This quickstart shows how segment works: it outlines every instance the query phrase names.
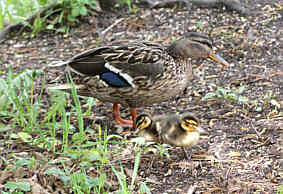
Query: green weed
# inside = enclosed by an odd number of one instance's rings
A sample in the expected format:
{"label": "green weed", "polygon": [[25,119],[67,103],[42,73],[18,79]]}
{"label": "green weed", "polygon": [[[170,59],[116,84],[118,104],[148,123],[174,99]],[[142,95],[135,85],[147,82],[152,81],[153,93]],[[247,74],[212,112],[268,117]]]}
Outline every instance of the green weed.
{"label": "green weed", "polygon": [[283,185],[281,185],[277,187],[277,194],[283,194]]}
{"label": "green weed", "polygon": [[256,99],[250,102],[253,106],[255,111],[258,112],[263,112],[266,107],[271,106],[273,107],[273,114],[275,114],[279,113],[281,105],[280,104],[277,100],[276,97],[277,99],[276,94],[275,96],[271,90],[270,90],[262,97]]}
{"label": "green weed", "polygon": [[[37,160],[32,156],[24,158],[13,153],[2,153],[10,159],[1,158],[6,170],[14,170],[18,168],[23,168],[33,171],[43,165],[49,168],[42,173],[51,176],[56,176],[64,183],[64,187],[69,189],[71,193],[105,193],[109,192],[106,183],[111,175],[106,173],[112,158],[116,159],[125,146],[125,142],[121,136],[117,135],[109,135],[106,129],[99,127],[95,131],[96,135],[93,137],[94,129],[84,126],[84,115],[91,115],[91,109],[95,104],[95,100],[87,98],[85,100],[87,103],[86,110],[82,108],[80,101],[71,78],[70,81],[73,85],[71,94],[59,91],[49,91],[49,102],[45,102],[46,96],[43,97],[45,82],[44,73],[40,70],[26,70],[20,73],[16,73],[10,68],[8,74],[0,80],[0,132],[3,132],[3,136],[7,137],[5,146],[14,145],[19,141],[36,147],[43,148],[54,153],[54,156],[48,156],[46,160],[41,161]],[[140,162],[141,152],[141,148],[137,148],[138,152],[135,161],[132,179],[128,186],[125,177],[117,177],[121,186],[121,191],[131,192],[134,190],[140,190],[140,193],[149,193],[149,190],[143,181],[138,187],[136,181]],[[9,181],[4,184],[4,189],[13,193],[22,193],[30,190],[30,183]],[[89,169],[94,167],[98,173],[93,174],[89,173]],[[70,162],[78,167],[73,169],[68,166]],[[114,145],[118,144],[117,148],[109,150],[110,145]],[[118,176],[117,170],[112,166],[113,173]],[[58,156],[62,156],[62,159],[53,159]],[[123,173],[124,167],[120,164],[120,168]]]}
{"label": "green weed", "polygon": [[[22,22],[26,26],[30,27],[32,30],[31,36],[34,36],[38,33],[46,29],[53,30],[59,32],[68,33],[71,26],[78,22],[80,17],[85,16],[89,14],[94,14],[94,10],[96,7],[95,1],[91,0],[62,0],[58,1],[50,0],[3,0],[3,3],[0,4],[0,10],[2,10],[0,13],[0,29],[2,29],[5,21],[8,23]],[[26,23],[25,19],[38,11],[42,8],[49,7],[52,3],[54,6],[54,8],[48,9],[44,15],[37,14],[37,16],[32,24]]]}
{"label": "green weed", "polygon": [[[131,177],[130,185],[128,185],[127,181],[127,177],[124,171],[124,169],[122,165],[120,163],[120,166],[119,171],[117,168],[113,167],[111,167],[118,180],[120,187],[117,193],[121,194],[136,193],[134,192],[135,188],[135,184],[138,173],[139,166],[141,157],[141,154],[145,146],[146,145],[142,143],[140,139],[137,139],[136,142],[137,154],[135,158],[134,168]],[[151,193],[145,182],[140,182],[138,187],[137,188],[139,192],[137,193]]]}
{"label": "green weed", "polygon": [[36,99],[34,99],[35,91],[35,81],[36,77],[41,76],[43,71],[39,70],[25,70],[24,72],[17,74],[13,73],[12,68],[10,68],[6,78],[6,80],[0,79],[0,114],[2,118],[8,119],[12,118],[13,121],[11,125],[20,127],[24,129],[24,131],[32,131],[37,128],[39,124],[38,119],[41,103],[42,93],[42,89]]}
{"label": "green weed", "polygon": [[204,99],[215,99],[219,101],[220,102],[225,100],[237,102],[245,103],[249,101],[249,99],[245,96],[240,95],[243,93],[247,86],[241,86],[236,90],[227,89],[220,87],[216,87],[216,89],[214,92],[210,92],[205,95]]}
{"label": "green weed", "polygon": [[[25,192],[23,191],[27,192],[31,191],[30,184],[26,182],[18,182],[10,181],[8,182],[3,185],[5,187],[3,188],[9,189],[13,192],[11,193],[17,193],[19,194]],[[1,193],[5,193],[7,192],[3,192]]]}
{"label": "green weed", "polygon": [[132,1],[133,0],[121,0],[115,4],[115,7],[118,8],[122,7],[123,5],[127,5],[128,8],[130,13],[134,12],[138,9],[137,8]]}

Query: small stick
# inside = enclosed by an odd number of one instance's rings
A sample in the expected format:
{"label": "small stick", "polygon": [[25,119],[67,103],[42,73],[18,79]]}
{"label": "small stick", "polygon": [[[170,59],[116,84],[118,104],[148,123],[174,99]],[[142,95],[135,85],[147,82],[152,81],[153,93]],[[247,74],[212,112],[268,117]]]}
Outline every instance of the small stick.
{"label": "small stick", "polygon": [[107,28],[101,32],[101,35],[104,37],[108,32],[110,30],[115,26],[124,20],[124,18],[121,18],[117,20],[111,25]]}

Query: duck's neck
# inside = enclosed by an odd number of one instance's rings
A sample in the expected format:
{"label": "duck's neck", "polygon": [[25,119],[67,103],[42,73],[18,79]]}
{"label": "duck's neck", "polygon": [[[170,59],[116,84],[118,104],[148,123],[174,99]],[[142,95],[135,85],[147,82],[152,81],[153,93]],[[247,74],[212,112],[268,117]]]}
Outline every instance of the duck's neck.
{"label": "duck's neck", "polygon": [[166,48],[166,52],[172,57],[175,59],[179,59],[181,55],[179,54],[181,54],[178,49],[178,45],[177,42],[178,41],[174,42]]}

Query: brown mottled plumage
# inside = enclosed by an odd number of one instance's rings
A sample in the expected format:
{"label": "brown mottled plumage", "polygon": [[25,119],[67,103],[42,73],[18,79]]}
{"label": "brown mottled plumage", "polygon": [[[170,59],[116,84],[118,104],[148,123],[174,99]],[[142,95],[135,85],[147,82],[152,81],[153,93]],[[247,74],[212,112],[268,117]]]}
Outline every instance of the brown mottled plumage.
{"label": "brown mottled plumage", "polygon": [[[117,123],[135,126],[136,114],[136,107],[147,106],[169,100],[182,92],[189,84],[192,77],[192,67],[189,58],[210,58],[219,63],[227,65],[225,60],[213,53],[212,46],[207,36],[199,33],[188,33],[182,38],[176,41],[167,47],[156,43],[148,42],[125,42],[117,44],[113,44],[89,50],[75,56],[68,61],[55,65],[56,66],[67,65],[66,71],[72,72],[72,76],[78,92],[81,95],[94,97],[103,102],[108,102],[113,103],[113,109],[114,117]],[[120,118],[120,112],[118,104],[131,108],[132,121],[124,120]],[[70,84],[58,88],[63,89],[70,89]]]}

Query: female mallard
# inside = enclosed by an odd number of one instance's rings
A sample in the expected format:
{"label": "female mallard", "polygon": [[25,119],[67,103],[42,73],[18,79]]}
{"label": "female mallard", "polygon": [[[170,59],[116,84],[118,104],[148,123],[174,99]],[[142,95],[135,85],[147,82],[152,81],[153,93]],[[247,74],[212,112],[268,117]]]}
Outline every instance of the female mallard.
{"label": "female mallard", "polygon": [[208,134],[208,132],[201,128],[198,119],[194,116],[188,112],[187,112],[180,115],[176,114],[162,115],[152,117],[148,114],[142,114],[138,116],[136,122],[137,122],[136,126],[137,132],[136,132],[138,136],[142,136],[148,141],[159,142],[168,144],[176,146],[186,147],[190,147],[195,145],[199,141],[200,135],[204,134]]}
{"label": "female mallard", "polygon": [[[113,116],[117,124],[135,126],[136,114],[136,107],[147,106],[165,101],[179,94],[188,86],[192,76],[192,67],[188,58],[209,58],[223,65],[229,65],[226,61],[217,55],[213,53],[212,45],[207,36],[196,32],[192,32],[168,46],[163,46],[159,44],[150,42],[130,42],[110,45],[92,49],[79,54],[67,61],[54,66],[58,66],[67,65],[67,71],[72,73],[73,80],[80,95],[94,97],[101,101],[113,103]],[[120,116],[119,104],[126,107],[130,107],[131,111],[132,121],[122,119]]]}

